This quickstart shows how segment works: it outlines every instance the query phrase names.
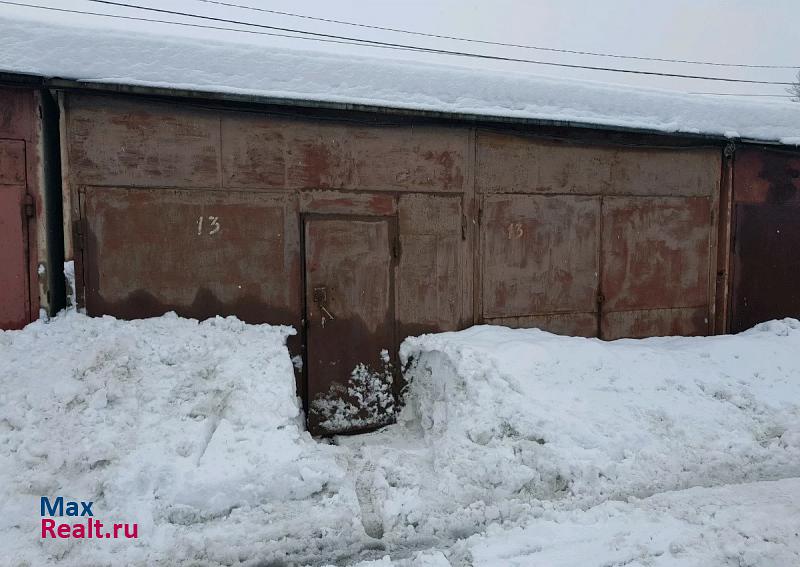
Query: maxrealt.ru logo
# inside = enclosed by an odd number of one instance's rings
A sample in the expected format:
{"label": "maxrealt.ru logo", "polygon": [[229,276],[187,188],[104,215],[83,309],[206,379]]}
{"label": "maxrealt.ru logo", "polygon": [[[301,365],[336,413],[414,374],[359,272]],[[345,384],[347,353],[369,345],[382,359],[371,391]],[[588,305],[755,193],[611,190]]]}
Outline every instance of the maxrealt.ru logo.
{"label": "maxrealt.ru logo", "polygon": [[[62,496],[58,496],[52,501],[47,497],[43,496],[40,501],[41,529],[41,538],[66,539],[70,538],[77,539],[138,539],[138,523],[113,523],[106,524],[94,518],[93,501],[65,501]],[[54,517],[62,518],[67,517],[72,521],[56,521]],[[74,520],[80,518],[79,522]]]}

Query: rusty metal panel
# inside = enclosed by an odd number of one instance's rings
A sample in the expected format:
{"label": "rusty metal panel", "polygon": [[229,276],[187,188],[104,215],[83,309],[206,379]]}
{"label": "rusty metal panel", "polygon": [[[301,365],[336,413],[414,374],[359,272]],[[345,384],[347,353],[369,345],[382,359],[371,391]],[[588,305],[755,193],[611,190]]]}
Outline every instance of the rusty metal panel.
{"label": "rusty metal panel", "polygon": [[[0,157],[0,329],[20,329],[32,320],[32,316],[38,309],[38,294],[31,294],[31,282],[36,273],[37,249],[30,246],[29,231],[35,232],[35,225],[26,213],[26,200],[29,167],[34,165],[26,160],[26,143],[34,140],[34,97],[29,89],[0,89],[0,139]],[[36,201],[32,200],[28,206],[31,216],[35,210]],[[35,171],[31,171],[31,177],[35,177]],[[32,309],[32,301],[36,307]]]}
{"label": "rusty metal panel", "polygon": [[393,281],[394,261],[392,251],[396,236],[396,227],[392,219],[373,217],[322,217],[308,216],[305,220],[305,267],[306,351],[309,410],[308,419],[309,430],[316,434],[347,433],[370,429],[384,425],[393,418],[394,390],[392,365],[396,363],[396,348]]}
{"label": "rusty metal panel", "polygon": [[213,112],[157,102],[135,102],[124,99],[95,96],[70,96],[67,108],[66,142],[71,174],[76,185],[166,187],[219,187],[221,182],[220,167],[220,118]]}
{"label": "rusty metal panel", "polygon": [[89,187],[83,195],[84,264],[87,312],[91,315],[107,314],[127,319],[155,316],[172,310],[183,316],[201,319],[218,315],[234,315],[249,323],[275,323],[299,325],[301,314],[300,236],[292,197],[287,195],[190,190],[97,188]]}
{"label": "rusty metal panel", "polygon": [[800,284],[797,279],[800,272],[800,205],[760,204],[738,204],[735,209],[734,264],[734,275],[731,311],[731,332],[737,332],[747,329],[760,322],[787,317],[800,318]]}
{"label": "rusty metal panel", "polygon": [[27,240],[25,235],[26,223],[23,212],[25,186],[0,185],[0,291],[0,329],[18,329],[30,322],[29,290],[26,257]]}
{"label": "rusty metal panel", "polygon": [[711,197],[718,192],[721,167],[721,152],[717,149],[708,149],[636,148],[629,147],[616,150],[613,161],[611,184],[604,189],[604,193],[610,195],[651,195],[696,197],[701,196]]}
{"label": "rusty metal panel", "polygon": [[35,107],[33,94],[31,90],[26,89],[0,88],[0,138],[24,140],[31,140],[34,136],[34,124],[32,119],[35,114]]}
{"label": "rusty metal panel", "polygon": [[646,309],[707,306],[709,301],[710,241],[712,230],[710,204],[707,198],[673,198],[607,197],[603,200],[602,277],[603,311],[638,310]]}
{"label": "rusty metal panel", "polygon": [[488,324],[499,325],[515,328],[536,328],[556,334],[572,336],[593,337],[598,336],[598,317],[596,312],[589,312],[585,313],[563,313],[522,317],[511,317],[488,319],[484,322]]}
{"label": "rusty metal panel", "polygon": [[397,307],[400,329],[403,336],[457,329],[467,325],[469,317],[469,306],[465,305],[463,288],[471,278],[471,259],[467,254],[462,211],[462,200],[460,196],[446,196],[418,194],[405,194],[400,197],[399,208],[399,220],[401,251],[397,275],[398,287]]}
{"label": "rusty metal panel", "polygon": [[24,186],[26,183],[26,167],[25,142],[21,140],[0,140],[0,185],[11,185]]}
{"label": "rusty metal panel", "polygon": [[393,194],[359,193],[349,193],[338,191],[305,191],[300,193],[299,204],[301,213],[340,214],[361,215],[394,216],[397,212],[397,200]]}
{"label": "rusty metal panel", "polygon": [[477,187],[479,192],[490,193],[569,193],[598,194],[612,184],[612,165],[615,152],[608,148],[584,145],[569,145],[553,142],[547,142],[527,137],[479,131],[477,139]]}
{"label": "rusty metal panel", "polygon": [[287,186],[292,188],[391,191],[413,190],[419,192],[462,192],[464,187],[466,161],[469,150],[469,129],[444,128],[428,126],[370,126],[304,121],[288,122],[283,135],[287,138],[285,153],[287,168]]}
{"label": "rusty metal panel", "polygon": [[800,154],[756,148],[740,148],[735,152],[733,179],[734,216],[732,234],[732,249],[729,330],[736,332],[746,329],[757,323],[768,319],[800,315],[800,301],[796,282],[800,256]]}
{"label": "rusty metal panel", "polygon": [[477,153],[478,166],[477,183],[480,192],[490,193],[567,193],[623,195],[710,196],[716,191],[719,183],[720,159],[719,151],[711,149],[645,148],[592,145],[540,140],[522,136],[479,131]]}
{"label": "rusty metal panel", "polygon": [[706,307],[692,308],[656,309],[628,311],[623,311],[603,313],[601,335],[605,340],[612,340],[620,338],[641,338],[655,336],[700,336],[708,334],[709,325],[708,312]]}
{"label": "rusty metal panel", "polygon": [[792,205],[800,205],[800,154],[791,154],[782,152],[745,148],[736,150],[734,166],[734,199],[736,203],[762,203]]}
{"label": "rusty metal panel", "polygon": [[401,190],[459,192],[464,190],[466,161],[469,153],[469,130],[426,126],[365,125],[341,122],[330,122],[230,113],[223,113],[221,117],[223,186],[233,188],[262,189],[328,189],[390,191]]}
{"label": "rusty metal panel", "polygon": [[482,292],[483,318],[515,317],[562,312],[590,312],[596,309],[599,262],[599,234],[600,200],[595,197],[572,196],[512,195],[493,195],[485,197],[481,219]]}
{"label": "rusty metal panel", "polygon": [[221,133],[222,143],[221,156],[224,187],[248,189],[283,189],[287,187],[286,173],[287,145],[286,135],[291,135],[289,126],[293,122],[261,116],[257,114],[226,112],[221,115]]}

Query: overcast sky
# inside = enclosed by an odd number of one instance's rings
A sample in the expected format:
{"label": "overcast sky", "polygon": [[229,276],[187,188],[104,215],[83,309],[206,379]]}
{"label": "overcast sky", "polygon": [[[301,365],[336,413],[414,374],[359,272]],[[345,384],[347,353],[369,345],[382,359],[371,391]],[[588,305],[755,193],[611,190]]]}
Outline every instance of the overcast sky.
{"label": "overcast sky", "polygon": [[[492,41],[565,49],[662,58],[700,60],[733,63],[800,66],[800,0],[667,0],[656,2],[641,0],[405,0],[220,0],[231,3],[353,22]],[[786,95],[784,86],[755,85],[642,76],[415,53],[228,32],[51,12],[0,4],[0,15],[85,26],[141,31],[162,36],[185,36],[332,52],[418,60],[461,66],[500,68],[553,77],[566,77],[678,90],[688,92],[749,93]],[[748,69],[627,60],[483,45],[358,28],[216,5],[196,0],[119,0],[120,2],[269,25],[434,48],[563,63],[770,81],[792,81],[797,71],[786,69]],[[15,0],[20,2],[70,9],[233,27],[225,23],[196,20],[95,3],[87,0]]]}

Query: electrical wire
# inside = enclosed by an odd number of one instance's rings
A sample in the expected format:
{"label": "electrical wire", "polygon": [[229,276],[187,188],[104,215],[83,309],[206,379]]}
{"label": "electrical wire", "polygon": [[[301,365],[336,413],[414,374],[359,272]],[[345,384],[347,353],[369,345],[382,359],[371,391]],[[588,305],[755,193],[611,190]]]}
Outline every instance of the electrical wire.
{"label": "electrical wire", "polygon": [[[430,48],[425,48],[429,53],[434,53],[493,60],[515,62],[589,70],[681,78],[754,84],[784,85],[789,86],[794,83],[787,82],[765,81],[703,76],[660,72],[579,65],[532,60]],[[228,19],[150,7],[108,0],[84,0],[89,2],[120,7],[130,8],[180,16],[269,29],[285,32],[308,34],[312,36],[352,41],[367,41],[372,45],[380,45],[388,47],[418,49],[418,46],[379,41],[365,40],[358,38],[309,31]]]}
{"label": "electrical wire", "polygon": [[688,94],[696,95],[719,96],[731,96],[754,97],[766,97],[789,98],[795,98],[795,96],[787,94],[786,95],[780,94],[752,93],[729,93],[707,92],[689,92]]}
{"label": "electrical wire", "polygon": [[422,32],[412,30],[359,23],[342,20],[333,19],[244,5],[218,0],[192,0],[205,4],[216,5],[284,16],[361,28],[378,30],[424,37],[451,40],[486,45],[508,47],[541,51],[622,59],[712,66],[763,69],[778,69],[789,70],[800,69],[800,65],[790,66],[784,65],[746,64],[650,57],[577,50],[492,41],[464,37]]}
{"label": "electrical wire", "polygon": [[[282,37],[338,43],[348,42],[350,44],[409,51],[418,51],[430,53],[489,60],[523,63],[557,67],[641,75],[737,83],[791,86],[795,83],[682,74],[570,64],[455,51],[363,39],[253,23],[142,6],[107,0],[84,0],[86,1],[101,4],[213,21],[273,30],[297,34],[306,34],[314,37],[279,35]],[[144,21],[209,29],[217,29],[214,27],[178,22],[151,20],[115,14],[102,14],[8,1],[0,0],[0,4],[14,5],[49,10],[123,19]],[[226,31],[249,32],[244,30],[226,28]],[[274,33],[261,33],[265,35],[279,36]]]}
{"label": "electrical wire", "polygon": [[[359,41],[350,41],[328,40],[320,38],[310,38],[302,36],[243,29],[199,24],[132,16],[128,16],[87,11],[30,4],[6,0],[0,0],[0,4],[23,7],[34,8],[64,13],[95,16],[125,20],[164,24],[195,28],[237,32],[248,34],[295,39],[312,40],[329,43],[360,46],[369,44],[369,40]],[[402,50],[427,52],[427,48],[409,48]]]}

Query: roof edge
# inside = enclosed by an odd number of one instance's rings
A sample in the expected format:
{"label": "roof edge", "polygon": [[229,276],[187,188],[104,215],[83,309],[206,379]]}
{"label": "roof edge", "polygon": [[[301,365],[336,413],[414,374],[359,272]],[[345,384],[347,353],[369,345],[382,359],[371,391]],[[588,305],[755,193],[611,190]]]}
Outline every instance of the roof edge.
{"label": "roof edge", "polygon": [[0,84],[6,84],[63,90],[74,90],[163,97],[243,103],[261,106],[293,106],[302,108],[360,112],[381,115],[415,117],[462,122],[471,124],[482,123],[559,127],[627,133],[631,133],[725,143],[733,142],[792,148],[797,148],[800,144],[789,144],[776,140],[741,137],[729,137],[717,134],[665,130],[586,122],[507,116],[492,114],[480,114],[418,109],[413,108],[285,97],[279,97],[214,90],[204,90],[128,83],[93,81],[12,72],[0,71]]}

